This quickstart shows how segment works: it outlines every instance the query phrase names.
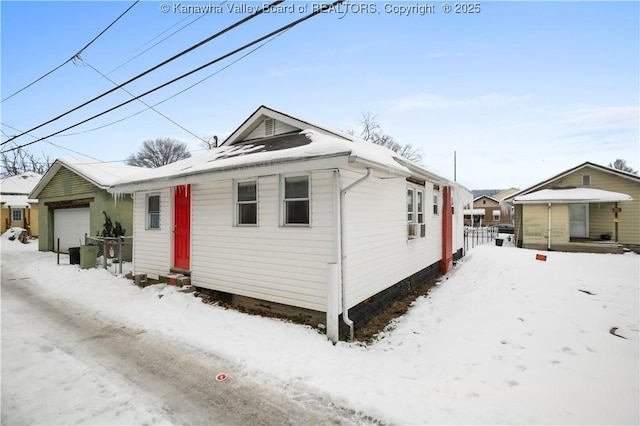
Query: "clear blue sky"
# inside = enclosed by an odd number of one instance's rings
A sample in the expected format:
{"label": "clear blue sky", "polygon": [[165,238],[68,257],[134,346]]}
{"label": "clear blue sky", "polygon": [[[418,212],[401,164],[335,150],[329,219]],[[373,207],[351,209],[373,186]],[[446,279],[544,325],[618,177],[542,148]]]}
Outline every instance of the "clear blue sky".
{"label": "clear blue sky", "polygon": [[[639,135],[640,58],[639,2],[479,2],[479,13],[443,13],[443,5],[456,6],[456,2],[375,2],[375,11],[356,13],[357,3],[350,4],[348,13],[326,13],[303,23],[194,88],[156,107],[159,111],[200,137],[225,137],[263,104],[313,122],[343,130],[356,127],[363,112],[376,114],[385,131],[400,142],[422,147],[426,167],[453,178],[453,152],[457,150],[457,179],[471,189],[525,187],[587,160],[605,165],[622,157],[635,169],[640,168]],[[229,12],[226,6],[261,6],[262,2],[228,1],[220,13],[182,13],[180,5],[219,5],[220,1],[165,2],[170,12],[162,13],[163,1],[141,1],[81,55],[83,62],[69,63],[50,76],[1,104],[3,131],[10,135],[34,127],[113,87],[91,67],[106,74],[195,18],[200,18],[175,35],[108,75],[120,83],[242,18],[247,13]],[[70,57],[134,2],[130,1],[94,2],[0,2],[2,35],[1,95],[3,99]],[[202,142],[151,110],[98,130],[89,131],[147,108],[137,101],[129,105],[69,131],[49,140],[63,149],[42,141],[27,148],[32,154],[84,158],[68,149],[105,161],[121,160],[135,152],[146,138],[171,137],[187,143],[195,154]],[[127,87],[136,95],[209,61],[300,16],[299,9],[309,10],[321,2],[290,2],[297,12],[263,15]],[[120,90],[72,114],[33,132],[33,136],[45,136],[131,98]],[[143,99],[151,105],[161,101],[229,64],[237,55]],[[433,13],[420,14],[418,7],[408,16],[398,13],[398,6],[420,6]],[[16,140],[17,144],[35,140],[24,135]]]}

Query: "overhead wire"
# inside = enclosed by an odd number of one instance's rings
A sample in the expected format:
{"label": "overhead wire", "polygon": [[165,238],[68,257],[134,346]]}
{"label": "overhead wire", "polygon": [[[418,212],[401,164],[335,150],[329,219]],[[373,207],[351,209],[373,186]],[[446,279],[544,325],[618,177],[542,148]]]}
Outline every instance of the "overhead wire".
{"label": "overhead wire", "polygon": [[[109,75],[137,58],[152,49],[186,28],[206,16],[206,14],[200,14],[200,16],[181,27],[172,33],[163,38],[146,49],[127,60],[123,63],[114,68],[106,73],[106,75]],[[181,23],[195,14],[194,12],[184,18],[177,23],[171,26],[161,33],[154,37],[145,44],[149,43],[157,38],[177,25]],[[228,2],[228,0],[224,0],[218,5],[222,5]]]}
{"label": "overhead wire", "polygon": [[[137,100],[148,108],[155,112],[164,118],[178,127],[203,142],[207,141],[201,137],[169,117],[156,109],[155,107],[150,105],[141,99],[138,98]],[[82,63],[113,84],[117,86],[119,84],[113,80],[106,75],[101,72],[96,68],[87,62],[83,60]],[[131,96],[135,98],[135,95],[122,86],[121,88],[122,90]]]}
{"label": "overhead wire", "polygon": [[[44,137],[40,139],[19,146],[22,147],[30,145],[45,139],[59,134],[83,124],[101,116],[107,114],[140,98],[148,95],[180,80],[233,55],[245,49],[261,42],[277,34],[292,28],[309,19],[335,6],[344,2],[346,0],[337,0],[331,3],[326,4],[311,13],[300,18],[250,42],[232,51],[179,76],[162,84],[127,101],[121,103],[104,111]],[[1,152],[0,153],[17,149],[19,148],[12,148]],[[16,138],[15,137],[2,143],[2,145]],[[110,91],[116,90],[116,87]]]}
{"label": "overhead wire", "polygon": [[260,44],[251,50],[223,67],[194,83],[170,96],[152,105],[148,108],[143,109],[127,116],[109,123],[89,129],[76,132],[56,135],[56,137],[65,137],[88,133],[90,132],[99,130],[124,121],[134,117],[146,111],[152,107],[155,107],[164,103],[180,95],[202,83],[216,75],[240,61],[266,45],[282,35],[289,30],[285,30]]}
{"label": "overhead wire", "polygon": [[184,50],[147,70],[141,73],[119,85],[59,115],[28,130],[24,133],[14,136],[10,139],[0,144],[3,145],[22,136],[26,133],[36,130],[88,105],[117,90],[133,82],[188,53],[202,46],[207,43],[258,16],[268,10],[285,1],[286,0],[276,0],[242,19]]}
{"label": "overhead wire", "polygon": [[77,56],[81,54],[90,46],[97,40],[119,20],[135,6],[141,0],[135,0],[133,4],[131,5],[123,12],[113,21],[88,43],[73,55],[65,61],[59,65],[30,83],[0,101],[2,103],[20,93],[45,78],[73,60]]}
{"label": "overhead wire", "polygon": [[[71,152],[97,161],[102,161],[98,159],[89,155],[81,153],[77,151],[59,145],[55,143],[48,140],[44,140],[44,141],[53,146],[61,150],[63,150]],[[14,130],[17,131],[21,132],[21,130],[5,123],[0,123],[1,125]],[[9,137],[9,136],[5,131],[0,129],[0,133],[1,131],[5,136]],[[35,136],[34,136],[30,134],[27,135],[36,139],[39,137]]]}

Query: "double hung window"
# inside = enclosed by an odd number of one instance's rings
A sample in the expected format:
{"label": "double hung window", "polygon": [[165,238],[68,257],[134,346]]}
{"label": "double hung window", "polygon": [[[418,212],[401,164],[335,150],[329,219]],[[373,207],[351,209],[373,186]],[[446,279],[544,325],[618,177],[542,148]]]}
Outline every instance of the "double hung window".
{"label": "double hung window", "polygon": [[284,225],[310,225],[310,182],[308,174],[302,176],[294,176],[284,177],[283,182],[283,198],[284,220]]}
{"label": "double hung window", "polygon": [[257,225],[257,209],[258,205],[257,196],[257,180],[252,180],[250,181],[245,181],[237,182],[237,225]]}
{"label": "double hung window", "polygon": [[160,195],[154,194],[149,194],[146,199],[147,221],[147,229],[160,229]]}

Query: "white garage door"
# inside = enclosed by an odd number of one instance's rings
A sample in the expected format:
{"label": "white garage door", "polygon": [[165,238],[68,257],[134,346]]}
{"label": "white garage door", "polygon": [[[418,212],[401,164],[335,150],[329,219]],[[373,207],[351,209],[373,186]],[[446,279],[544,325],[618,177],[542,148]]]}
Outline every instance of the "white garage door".
{"label": "white garage door", "polygon": [[71,208],[67,209],[54,209],[54,248],[57,248],[58,237],[60,240],[60,250],[67,253],[69,247],[78,247],[84,243],[84,235],[90,233],[90,212],[89,208]]}

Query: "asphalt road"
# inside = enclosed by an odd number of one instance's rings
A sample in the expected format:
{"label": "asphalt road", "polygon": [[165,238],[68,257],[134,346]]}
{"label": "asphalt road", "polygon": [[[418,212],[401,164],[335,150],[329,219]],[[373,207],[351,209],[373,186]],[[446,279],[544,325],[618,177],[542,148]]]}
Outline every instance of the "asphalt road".
{"label": "asphalt road", "polygon": [[[165,415],[173,424],[188,425],[341,425],[370,423],[349,410],[334,406],[330,401],[303,391],[290,394],[255,383],[230,362],[192,347],[180,346],[159,336],[102,318],[99,312],[89,312],[81,306],[73,305],[69,301],[47,299],[35,291],[28,278],[12,276],[2,270],[2,305],[12,307],[10,317],[3,315],[3,328],[11,326],[7,321],[29,321],[32,328],[52,346],[65,352],[84,364],[98,366],[120,376],[140,394],[160,402]],[[12,419],[11,406],[2,409],[2,424],[10,424]],[[12,368],[3,360],[3,380],[11,381]],[[232,379],[221,382],[212,379],[220,372],[227,372]],[[3,340],[3,346],[12,344]]]}

